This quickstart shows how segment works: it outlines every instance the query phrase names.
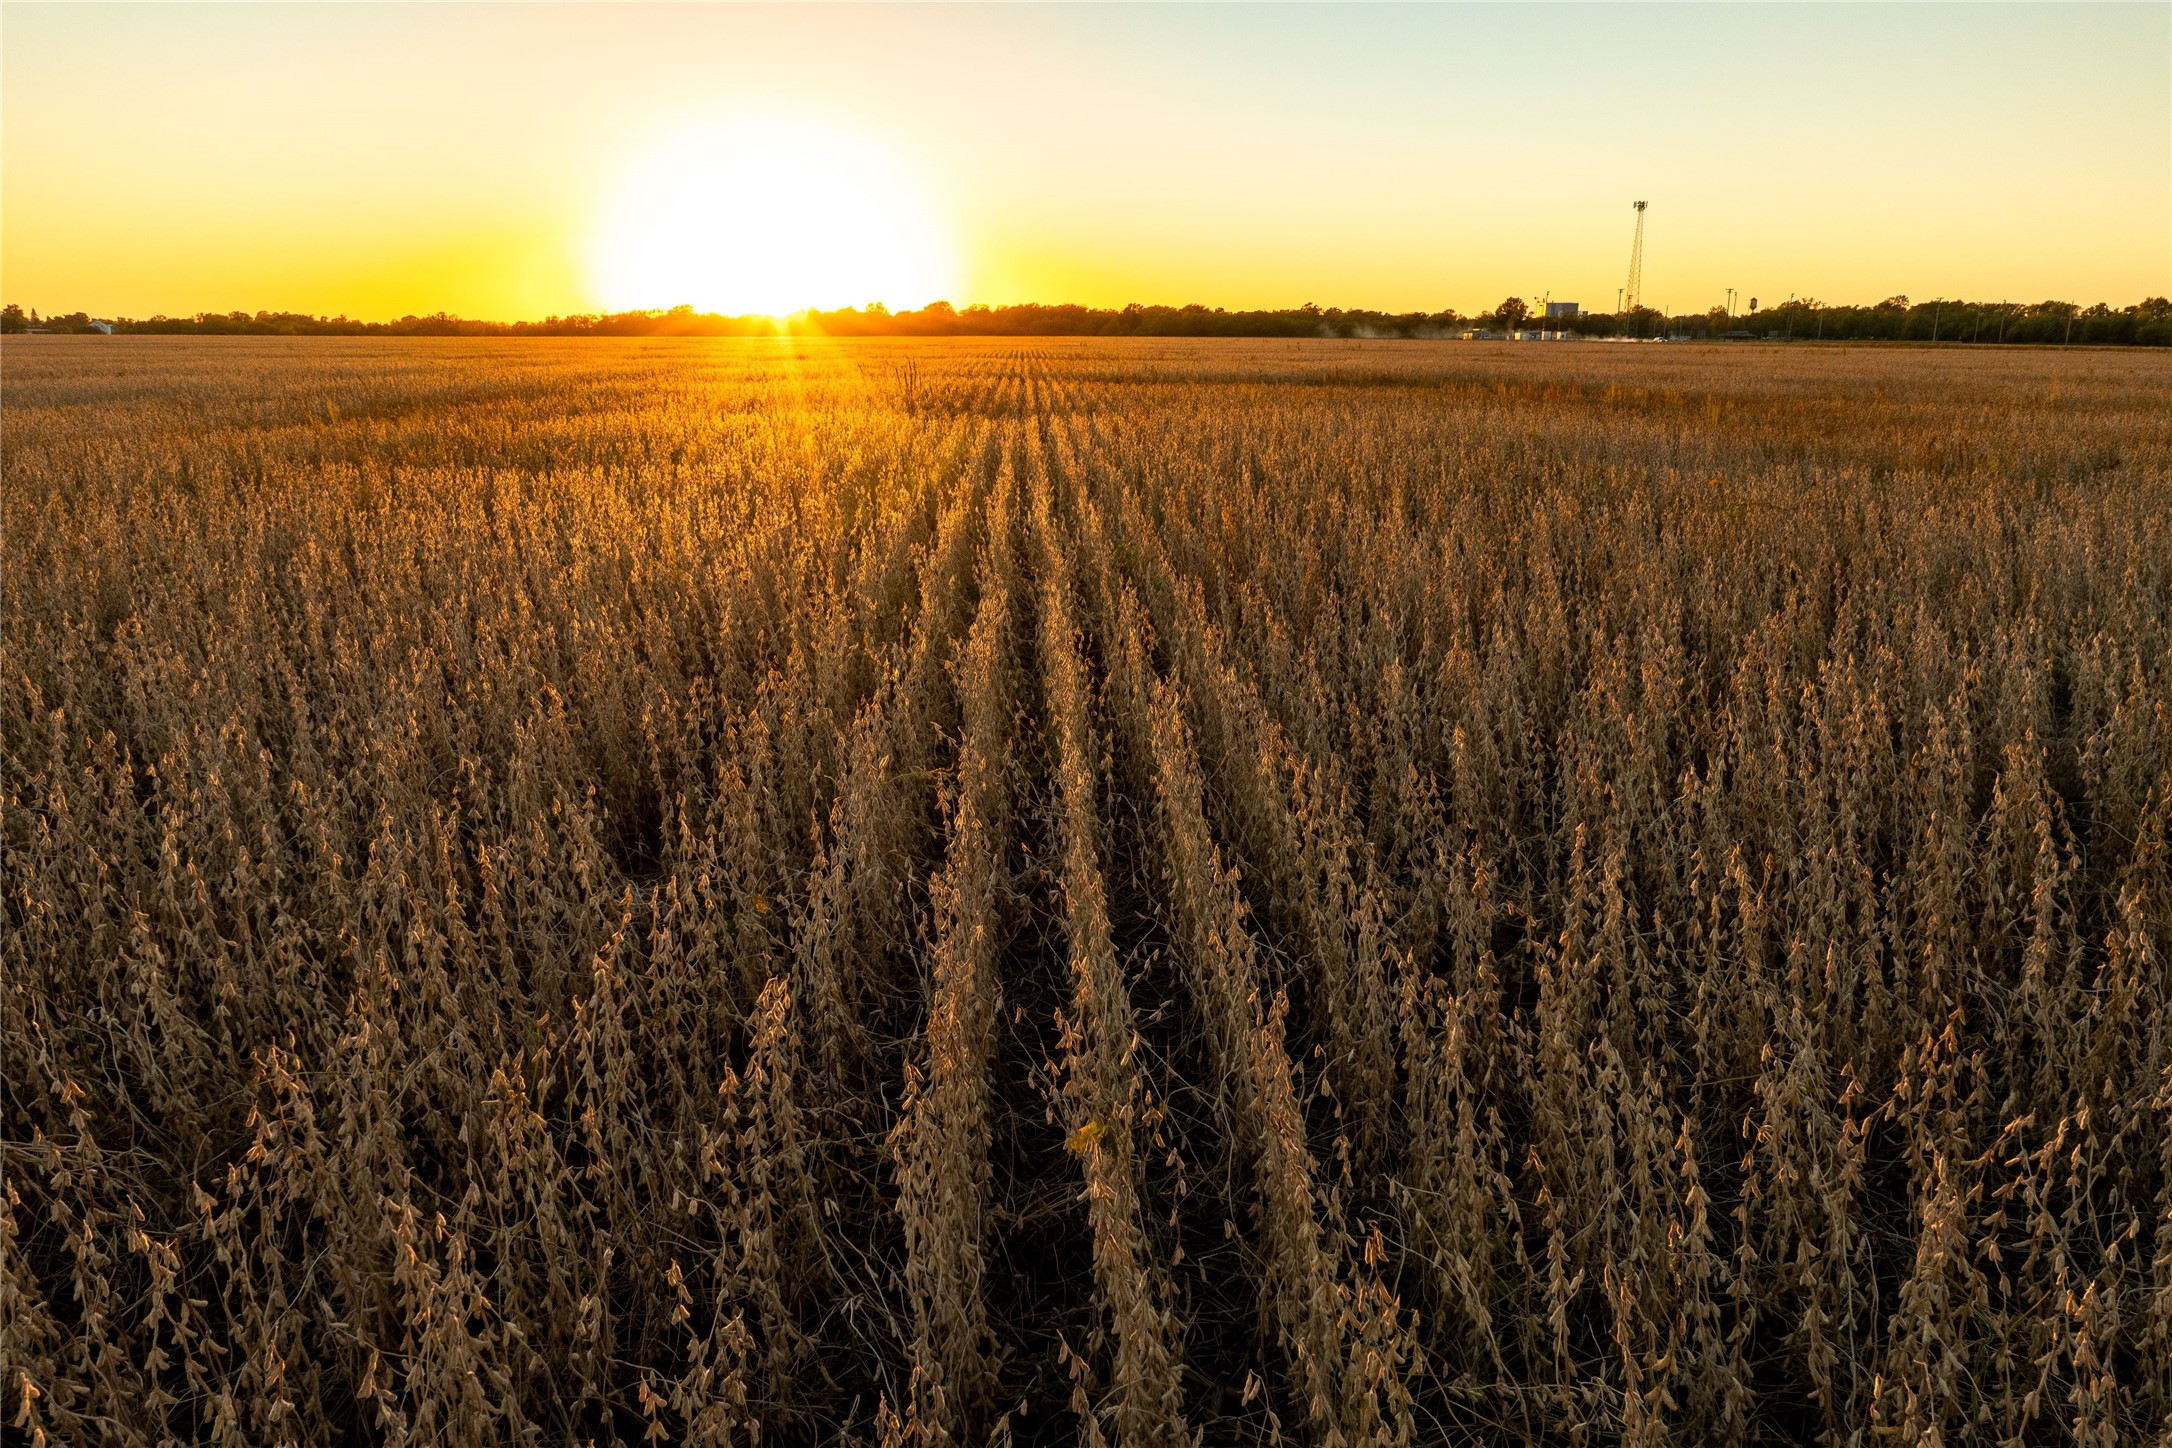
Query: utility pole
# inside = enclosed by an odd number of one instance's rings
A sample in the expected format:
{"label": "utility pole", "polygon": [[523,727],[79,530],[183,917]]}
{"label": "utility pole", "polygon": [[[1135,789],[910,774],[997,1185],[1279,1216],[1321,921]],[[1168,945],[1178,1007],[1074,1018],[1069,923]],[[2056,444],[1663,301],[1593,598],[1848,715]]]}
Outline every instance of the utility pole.
{"label": "utility pole", "polygon": [[1939,335],[1939,323],[1942,310],[1942,301],[1934,301],[1934,327],[1932,340],[1935,345]]}

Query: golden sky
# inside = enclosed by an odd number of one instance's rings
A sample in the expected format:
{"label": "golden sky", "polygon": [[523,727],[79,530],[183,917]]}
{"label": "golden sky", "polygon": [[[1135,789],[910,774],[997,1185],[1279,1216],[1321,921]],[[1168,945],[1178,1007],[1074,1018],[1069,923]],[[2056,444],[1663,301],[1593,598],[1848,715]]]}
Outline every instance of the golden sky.
{"label": "golden sky", "polygon": [[439,311],[502,319],[626,306],[885,303],[1053,301],[1482,310],[1511,293],[1611,308],[1625,277],[1633,198],[1649,199],[1644,299],[1679,313],[1749,296],[1871,302],[1889,294],[2126,303],[2172,290],[2172,5],[1538,4],[1208,6],[6,5],[0,8],[0,296],[28,307],[136,316],[263,308],[372,318]]}

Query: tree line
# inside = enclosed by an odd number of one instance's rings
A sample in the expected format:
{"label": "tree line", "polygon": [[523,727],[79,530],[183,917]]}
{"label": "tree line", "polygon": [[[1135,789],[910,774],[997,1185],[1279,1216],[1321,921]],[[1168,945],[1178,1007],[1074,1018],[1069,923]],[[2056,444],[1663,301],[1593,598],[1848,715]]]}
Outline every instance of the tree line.
{"label": "tree line", "polygon": [[1199,305],[1107,308],[1033,303],[957,308],[946,302],[894,312],[881,305],[801,312],[784,319],[696,312],[691,306],[503,322],[462,318],[443,312],[379,322],[271,310],[98,320],[81,311],[47,317],[13,304],[0,308],[0,331],[204,335],[569,336],[1112,336],[1436,338],[1491,332],[1506,334],[1534,325],[1583,337],[2172,346],[2172,300],[2156,296],[2124,308],[2049,300],[2033,303],[1975,302],[1895,296],[1873,305],[1832,305],[1802,297],[1744,316],[1721,309],[1676,315],[1645,307],[1538,321],[1526,300],[1512,296],[1490,311],[1467,317],[1454,310],[1401,312],[1317,307],[1234,310]]}

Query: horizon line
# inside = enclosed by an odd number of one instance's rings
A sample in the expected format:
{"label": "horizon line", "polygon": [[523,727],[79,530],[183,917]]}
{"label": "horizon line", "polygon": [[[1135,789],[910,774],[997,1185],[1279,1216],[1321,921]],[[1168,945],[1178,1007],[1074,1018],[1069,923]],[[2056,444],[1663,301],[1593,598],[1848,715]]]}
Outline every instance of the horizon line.
{"label": "horizon line", "polygon": [[[110,324],[288,321],[376,327],[430,322],[505,328],[527,328],[595,322],[667,320],[785,329],[793,323],[823,318],[935,320],[1039,311],[1114,317],[1142,314],[1195,314],[1227,318],[1372,317],[1402,321],[1475,321],[1503,316],[1511,303],[1522,303],[1524,316],[1542,320],[1547,299],[1534,302],[1513,295],[1494,307],[1466,313],[1452,306],[1436,309],[1320,305],[1311,301],[1296,305],[1232,307],[1202,303],[1130,302],[1119,305],[1038,301],[955,304],[945,299],[894,309],[879,301],[835,307],[807,306],[785,313],[697,312],[689,302],[663,307],[565,312],[525,318],[472,317],[444,310],[376,317],[291,310],[205,309],[191,312],[96,316],[83,309],[46,313],[14,303],[3,304],[9,319],[52,321],[79,317]],[[2101,299],[2087,307],[2068,299],[2014,300],[1940,296],[1917,301],[1899,293],[1877,302],[1828,302],[1818,298],[1794,296],[1749,310],[1729,311],[1720,304],[1701,310],[1676,310],[1644,304],[1613,310],[1568,301],[1553,303],[1577,308],[1566,316],[1578,318],[1706,318],[1719,314],[1743,320],[1788,310],[1835,311],[1908,311],[1936,307],[2130,312],[2167,302],[2165,295],[2146,296],[2121,308]]]}

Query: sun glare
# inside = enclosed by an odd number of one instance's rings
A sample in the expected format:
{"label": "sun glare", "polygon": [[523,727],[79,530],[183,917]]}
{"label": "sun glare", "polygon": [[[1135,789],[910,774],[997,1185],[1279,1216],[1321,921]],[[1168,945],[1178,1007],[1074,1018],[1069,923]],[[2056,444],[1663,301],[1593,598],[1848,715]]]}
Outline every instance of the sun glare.
{"label": "sun glare", "polygon": [[808,307],[832,308],[879,302],[896,310],[945,297],[953,284],[952,248],[929,197],[898,159],[850,132],[801,120],[763,119],[716,124],[672,138],[631,167],[605,215],[595,249],[595,284],[602,302],[611,309],[666,308],[684,303],[706,313],[783,315]]}

